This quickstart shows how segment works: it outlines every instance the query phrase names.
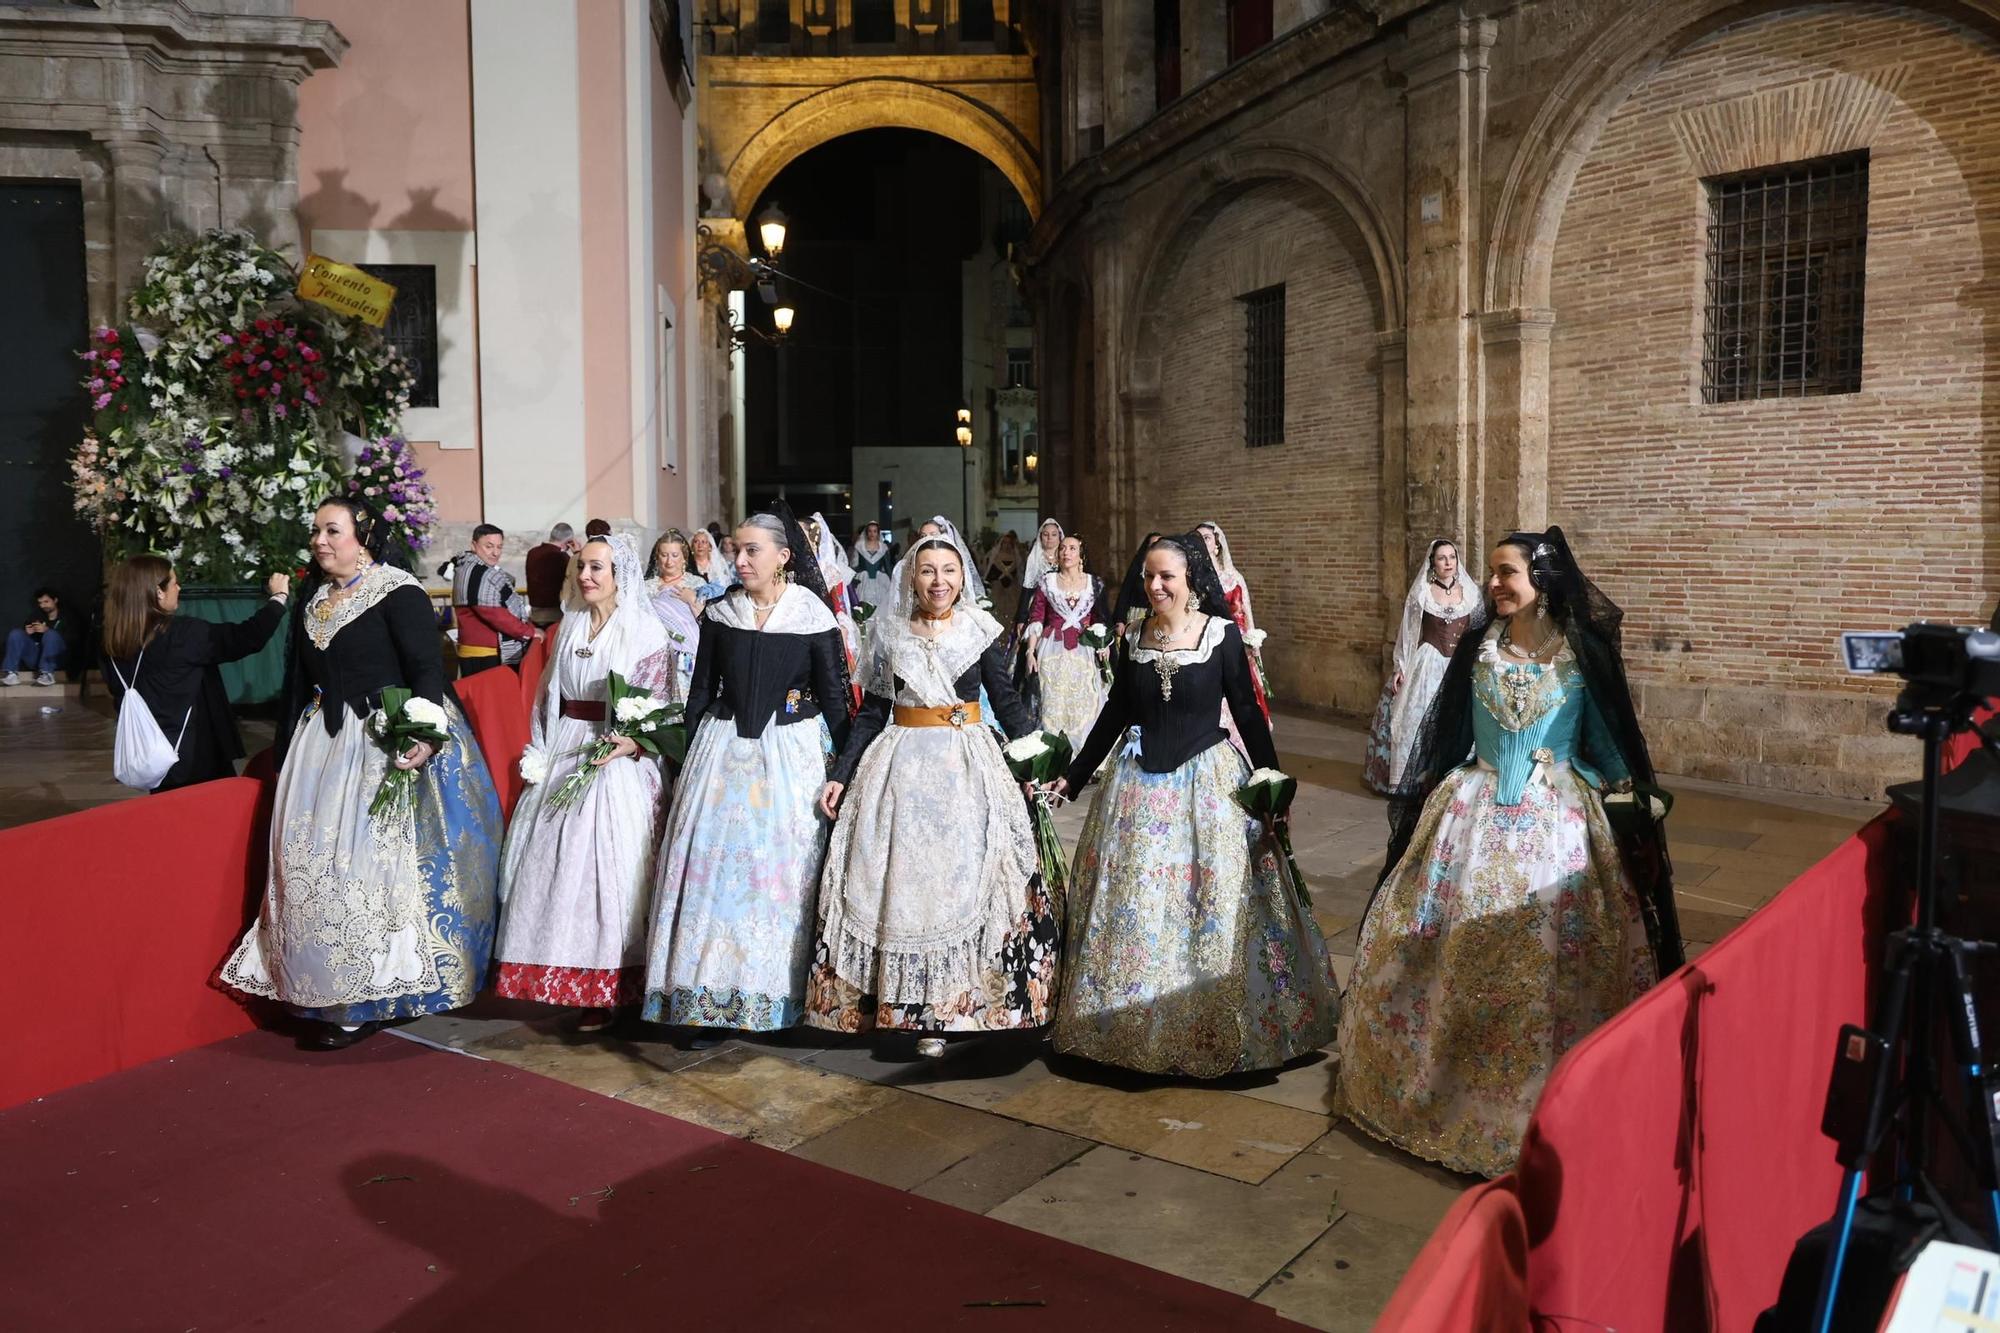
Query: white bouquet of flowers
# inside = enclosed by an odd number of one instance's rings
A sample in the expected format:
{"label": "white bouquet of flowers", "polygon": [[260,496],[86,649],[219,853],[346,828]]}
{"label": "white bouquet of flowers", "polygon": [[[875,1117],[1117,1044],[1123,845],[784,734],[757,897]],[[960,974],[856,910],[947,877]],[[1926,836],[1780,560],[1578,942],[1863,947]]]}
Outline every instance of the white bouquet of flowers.
{"label": "white bouquet of flowers", "polygon": [[[622,738],[632,740],[642,752],[679,761],[685,756],[686,742],[682,705],[672,704],[631,683],[614,671],[608,677],[610,727],[599,740],[572,752],[586,757],[549,797],[544,808],[552,812],[576,806],[616,748],[616,742]],[[547,759],[542,760],[542,778],[547,777]]]}
{"label": "white bouquet of flowers", "polygon": [[[1042,730],[1022,736],[1003,746],[1003,758],[1016,781],[1034,784],[1038,789],[1063,775],[1071,762],[1072,748],[1068,739],[1059,733]],[[1054,825],[1047,795],[1038,790],[1031,803],[1043,883],[1056,903],[1063,904],[1066,884],[1066,858]]]}
{"label": "white bouquet of flowers", "polygon": [[1288,814],[1297,792],[1298,780],[1276,769],[1260,767],[1252,772],[1241,787],[1234,794],[1234,799],[1246,812],[1262,820],[1272,836],[1281,857],[1281,861],[1301,899],[1310,907],[1310,898],[1305,882],[1297,864],[1288,829]]}
{"label": "white bouquet of flowers", "polygon": [[390,755],[391,763],[369,808],[370,818],[388,811],[398,816],[413,814],[418,770],[397,767],[393,761],[418,741],[430,745],[435,753],[448,742],[448,718],[442,706],[403,687],[389,687],[382,691],[382,707],[371,720],[371,732]]}

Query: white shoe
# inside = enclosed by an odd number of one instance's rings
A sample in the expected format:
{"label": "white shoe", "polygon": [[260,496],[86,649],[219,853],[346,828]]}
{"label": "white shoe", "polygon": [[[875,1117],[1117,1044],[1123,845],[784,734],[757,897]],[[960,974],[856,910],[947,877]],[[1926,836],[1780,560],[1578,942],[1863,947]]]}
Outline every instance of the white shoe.
{"label": "white shoe", "polygon": [[35,685],[43,687],[51,687],[56,685],[55,677],[51,673],[45,672],[41,672],[36,676]]}
{"label": "white shoe", "polygon": [[11,671],[0,677],[0,686],[16,686],[21,683],[19,673]]}
{"label": "white shoe", "polygon": [[916,1044],[916,1052],[919,1057],[925,1059],[937,1059],[944,1056],[946,1049],[946,1041],[940,1037],[927,1037],[918,1040]]}

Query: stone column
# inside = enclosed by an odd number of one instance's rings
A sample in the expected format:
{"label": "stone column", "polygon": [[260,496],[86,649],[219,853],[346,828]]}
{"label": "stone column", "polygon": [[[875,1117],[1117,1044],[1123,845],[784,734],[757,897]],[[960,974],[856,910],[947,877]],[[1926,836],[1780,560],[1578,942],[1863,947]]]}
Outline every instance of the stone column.
{"label": "stone column", "polygon": [[1104,73],[1107,97],[1106,142],[1114,141],[1146,122],[1156,108],[1153,56],[1153,20],[1151,0],[1104,0]]}
{"label": "stone column", "polygon": [[1407,271],[1406,355],[1407,419],[1406,521],[1413,540],[1447,532],[1469,541],[1470,520],[1482,511],[1478,496],[1480,475],[1471,455],[1476,432],[1475,331],[1470,317],[1476,288],[1479,160],[1484,127],[1486,65],[1496,25],[1447,9],[1415,22],[1397,64],[1405,79],[1407,166],[1405,212]]}
{"label": "stone column", "polygon": [[1399,629],[1402,601],[1407,589],[1407,570],[1412,566],[1411,547],[1419,539],[1407,529],[1406,355],[1404,331],[1394,330],[1377,334],[1377,361],[1381,444],[1379,490],[1380,521],[1379,538],[1380,595],[1385,644],[1392,644]]}
{"label": "stone column", "polygon": [[1070,40],[1062,65],[1062,78],[1067,96],[1064,100],[1066,143],[1062,162],[1066,168],[1101,150],[1105,139],[1105,89],[1104,0],[1077,0],[1071,14]]}
{"label": "stone column", "polygon": [[164,145],[138,136],[119,135],[101,140],[110,162],[113,217],[112,239],[117,290],[126,294],[136,286],[145,258],[158,236],[167,228],[166,205],[160,186],[166,151]]}
{"label": "stone column", "polygon": [[1480,320],[1484,365],[1485,399],[1479,450],[1483,479],[1484,505],[1478,530],[1466,536],[1483,549],[1509,530],[1540,530],[1547,524],[1547,480],[1549,361],[1554,310],[1525,308],[1486,313]]}
{"label": "stone column", "polygon": [[1181,0],[1181,88],[1184,93],[1221,72],[1228,62],[1227,6],[1217,0]]}

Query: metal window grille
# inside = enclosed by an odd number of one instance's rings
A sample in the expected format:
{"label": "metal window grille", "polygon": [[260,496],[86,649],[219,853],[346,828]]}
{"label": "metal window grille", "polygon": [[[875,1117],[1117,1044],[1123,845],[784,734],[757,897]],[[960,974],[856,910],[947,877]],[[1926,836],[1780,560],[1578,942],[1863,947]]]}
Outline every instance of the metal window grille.
{"label": "metal window grille", "polygon": [[437,288],[437,271],[434,265],[369,264],[361,266],[368,273],[395,286],[396,294],[383,332],[386,340],[400,352],[414,377],[409,407],[437,408],[439,402]]}
{"label": "metal window grille", "polygon": [[1007,388],[1033,388],[1033,347],[1008,347],[1006,351]]}
{"label": "metal window grille", "polygon": [[1245,442],[1251,447],[1282,444],[1284,433],[1285,369],[1285,287],[1281,284],[1241,296],[1245,312]]}
{"label": "metal window grille", "polygon": [[1705,180],[1709,206],[1703,360],[1703,397],[1707,402],[1856,392],[1860,389],[1869,159],[1859,152]]}

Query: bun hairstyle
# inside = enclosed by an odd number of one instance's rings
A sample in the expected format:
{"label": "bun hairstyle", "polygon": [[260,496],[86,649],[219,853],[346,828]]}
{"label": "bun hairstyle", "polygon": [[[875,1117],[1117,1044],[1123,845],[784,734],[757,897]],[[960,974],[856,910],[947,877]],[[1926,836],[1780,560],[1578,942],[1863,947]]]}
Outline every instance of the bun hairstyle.
{"label": "bun hairstyle", "polygon": [[1513,532],[1497,544],[1520,550],[1527,561],[1530,581],[1547,603],[1551,615],[1567,623],[1573,610],[1576,591],[1568,574],[1569,566],[1564,557],[1566,553],[1556,541],[1550,541],[1550,534]]}
{"label": "bun hairstyle", "polygon": [[787,525],[784,520],[772,513],[765,512],[751,515],[738,528],[756,528],[768,535],[781,549],[791,552],[793,543]]}

